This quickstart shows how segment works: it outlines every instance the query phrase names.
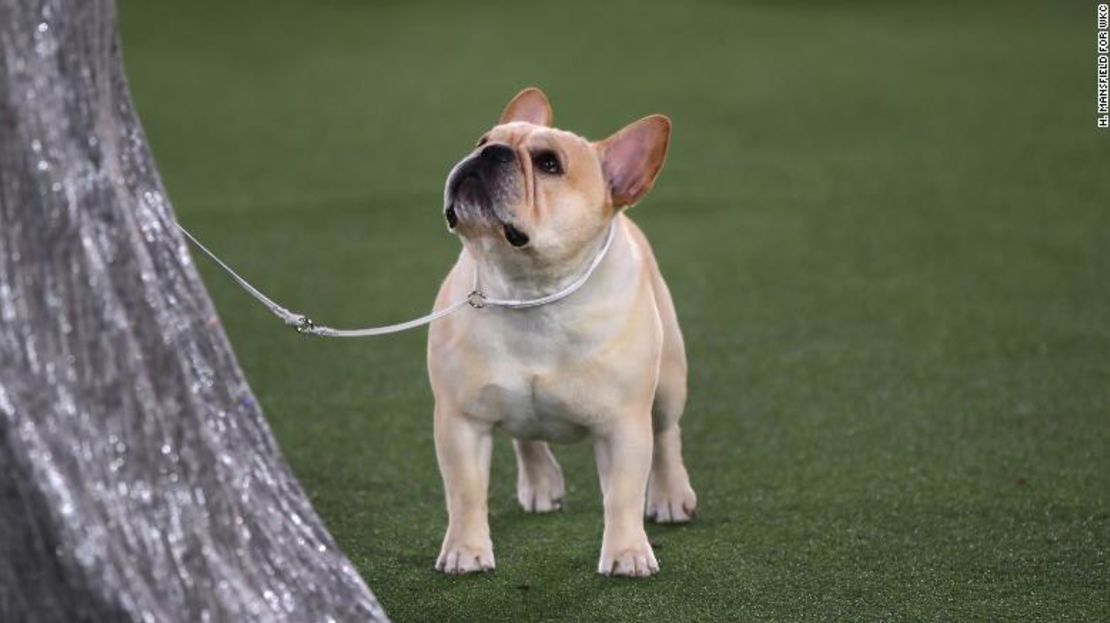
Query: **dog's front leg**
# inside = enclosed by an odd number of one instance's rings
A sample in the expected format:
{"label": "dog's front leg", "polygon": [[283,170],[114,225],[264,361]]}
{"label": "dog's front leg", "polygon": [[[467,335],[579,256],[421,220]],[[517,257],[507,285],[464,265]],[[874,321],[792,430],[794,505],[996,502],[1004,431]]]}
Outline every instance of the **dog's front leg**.
{"label": "dog's front leg", "polygon": [[487,423],[478,421],[437,404],[435,416],[435,440],[437,457],[445,489],[449,520],[448,526],[436,564],[436,569],[451,574],[461,574],[491,570],[495,564],[488,522],[487,495],[492,443],[491,426]]}
{"label": "dog's front leg", "polygon": [[604,500],[605,525],[598,572],[605,575],[640,577],[650,576],[658,571],[659,567],[644,529],[643,520],[646,486],[651,465],[653,440],[649,413],[624,416],[617,424],[597,436],[594,446]]}

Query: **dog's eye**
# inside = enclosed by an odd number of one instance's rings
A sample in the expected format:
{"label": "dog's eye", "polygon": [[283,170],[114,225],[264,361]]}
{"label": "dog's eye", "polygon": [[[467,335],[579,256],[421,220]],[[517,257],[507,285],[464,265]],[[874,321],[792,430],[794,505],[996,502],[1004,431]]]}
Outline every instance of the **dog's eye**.
{"label": "dog's eye", "polygon": [[552,151],[545,151],[537,153],[533,157],[533,162],[536,167],[547,174],[558,175],[563,173],[562,167],[556,154]]}
{"label": "dog's eye", "polygon": [[487,143],[490,137],[486,136],[482,136],[478,141],[477,140],[476,147],[480,147]]}

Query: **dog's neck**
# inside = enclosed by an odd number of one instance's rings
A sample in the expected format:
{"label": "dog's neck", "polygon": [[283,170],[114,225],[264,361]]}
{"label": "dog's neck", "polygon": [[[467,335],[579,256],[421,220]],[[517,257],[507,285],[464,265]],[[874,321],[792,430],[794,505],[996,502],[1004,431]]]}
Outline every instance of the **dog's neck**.
{"label": "dog's neck", "polygon": [[[564,289],[584,273],[604,247],[609,230],[608,225],[567,257],[557,261],[502,247],[493,249],[476,245],[468,244],[466,248],[476,266],[476,286],[487,298],[523,300],[542,297]],[[622,237],[617,235],[612,246]],[[610,249],[607,255],[612,255],[615,249]],[[619,227],[619,223],[613,223],[612,227]]]}

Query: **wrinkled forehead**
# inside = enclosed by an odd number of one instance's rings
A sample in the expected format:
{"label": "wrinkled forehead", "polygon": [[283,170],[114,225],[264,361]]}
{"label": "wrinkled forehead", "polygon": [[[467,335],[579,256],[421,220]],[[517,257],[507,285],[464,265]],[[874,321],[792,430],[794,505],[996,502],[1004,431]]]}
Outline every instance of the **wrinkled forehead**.
{"label": "wrinkled forehead", "polygon": [[492,142],[504,143],[515,148],[525,148],[530,149],[545,148],[563,151],[568,155],[585,154],[592,151],[592,147],[589,141],[575,133],[519,121],[495,126],[485,136]]}

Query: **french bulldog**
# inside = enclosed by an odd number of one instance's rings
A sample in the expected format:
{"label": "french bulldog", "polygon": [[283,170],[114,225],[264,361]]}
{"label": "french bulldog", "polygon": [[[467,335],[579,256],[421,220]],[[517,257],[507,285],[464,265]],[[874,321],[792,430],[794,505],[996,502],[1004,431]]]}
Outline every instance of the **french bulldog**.
{"label": "french bulldog", "polygon": [[450,517],[435,568],[452,575],[491,570],[496,566],[487,515],[487,492],[494,429],[500,429],[512,436],[518,470],[517,499],[526,512],[543,513],[561,509],[565,492],[564,477],[549,444],[591,439],[603,493],[604,527],[598,572],[605,575],[645,577],[660,569],[644,528],[644,516],[659,523],[684,523],[694,518],[697,500],[682,459],[679,423],[687,396],[687,365],[683,339],[672,300],[645,235],[624,212],[649,192],[665,161],[672,123],[663,115],[646,116],[598,143],[553,127],[549,99],[537,88],[527,88],[508,103],[497,125],[481,136],[472,152],[454,167],[446,181],[444,213],[449,228],[461,238],[463,249],[436,297],[437,310],[466,297],[476,287],[489,298],[529,299],[559,291],[580,276],[602,251],[612,226],[612,240],[596,269],[582,287],[557,303],[527,309],[469,308],[431,324],[426,360],[435,400],[434,439]]}

